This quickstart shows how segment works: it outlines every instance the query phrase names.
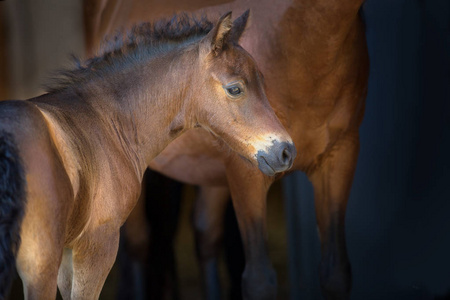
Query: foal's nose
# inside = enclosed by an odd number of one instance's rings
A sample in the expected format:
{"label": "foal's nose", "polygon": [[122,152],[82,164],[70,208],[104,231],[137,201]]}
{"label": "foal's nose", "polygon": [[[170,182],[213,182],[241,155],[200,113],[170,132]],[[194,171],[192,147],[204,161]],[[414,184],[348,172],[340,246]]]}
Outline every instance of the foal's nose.
{"label": "foal's nose", "polygon": [[297,154],[296,149],[293,143],[287,142],[276,142],[266,151],[259,151],[257,156],[258,166],[262,172],[267,175],[272,176],[277,173],[285,171],[292,167],[293,162]]}

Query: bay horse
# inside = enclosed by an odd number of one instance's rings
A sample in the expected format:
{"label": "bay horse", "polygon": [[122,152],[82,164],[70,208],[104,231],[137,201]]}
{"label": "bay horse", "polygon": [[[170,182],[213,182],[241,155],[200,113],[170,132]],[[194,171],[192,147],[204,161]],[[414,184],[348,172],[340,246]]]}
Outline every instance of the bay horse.
{"label": "bay horse", "polygon": [[197,21],[188,17],[179,17],[167,22],[148,23],[134,28],[128,36],[118,35],[102,55],[79,64],[74,70],[64,71],[46,95],[24,101],[4,101],[0,103],[0,164],[1,168],[0,199],[0,298],[4,299],[15,264],[22,280],[26,299],[55,299],[57,286],[64,299],[97,299],[116,256],[119,238],[119,230],[137,201],[144,171],[152,160],[172,141],[191,128],[200,127],[238,153],[247,167],[256,166],[268,176],[291,168],[296,151],[291,139],[271,109],[262,85],[262,77],[252,57],[237,43],[247,24],[248,11],[232,22],[230,13],[223,14],[214,27],[207,19]]}
{"label": "bay horse", "polygon": [[[87,52],[92,52],[106,33],[141,20],[150,20],[185,10],[215,18],[225,10],[241,11],[252,8],[252,23],[242,38],[242,45],[254,57],[264,74],[266,91],[270,103],[278,117],[292,137],[299,152],[291,169],[305,172],[313,185],[318,229],[321,245],[321,258],[319,273],[322,293],[326,299],[349,299],[352,278],[345,238],[345,214],[359,150],[359,127],[363,118],[368,79],[369,63],[364,24],[359,12],[364,0],[249,0],[245,1],[217,0],[153,1],[85,0],[85,28]],[[242,279],[243,296],[247,299],[274,299],[276,294],[276,276],[267,253],[266,238],[266,193],[273,181],[283,176],[267,177],[244,165],[237,155],[228,155],[216,148],[210,136],[199,131],[191,131],[173,143],[151,162],[151,168],[175,179],[202,187],[194,215],[200,252],[202,268],[206,283],[217,277],[210,273],[214,268],[222,230],[221,225],[226,201],[231,194],[245,248],[246,264]],[[217,299],[220,294],[217,289],[209,288],[206,299]]]}

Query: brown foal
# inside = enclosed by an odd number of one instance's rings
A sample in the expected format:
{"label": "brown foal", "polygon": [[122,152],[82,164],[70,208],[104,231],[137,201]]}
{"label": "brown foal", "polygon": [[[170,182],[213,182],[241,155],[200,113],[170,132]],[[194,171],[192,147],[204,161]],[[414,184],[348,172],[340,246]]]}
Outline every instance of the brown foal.
{"label": "brown foal", "polygon": [[63,72],[56,85],[48,94],[26,101],[5,101],[0,103],[0,152],[1,180],[0,285],[3,299],[15,260],[27,299],[55,299],[57,285],[64,299],[97,299],[116,256],[119,238],[119,229],[133,208],[139,196],[143,173],[152,160],[172,141],[189,129],[200,126],[207,134],[217,138],[245,159],[243,166],[250,171],[256,165],[268,176],[291,168],[296,153],[291,139],[271,109],[262,86],[262,77],[250,55],[237,44],[246,26],[248,11],[231,23],[231,13],[224,14],[214,27],[206,20],[196,21],[187,17],[136,27],[126,37],[118,36],[108,51],[70,71]]}

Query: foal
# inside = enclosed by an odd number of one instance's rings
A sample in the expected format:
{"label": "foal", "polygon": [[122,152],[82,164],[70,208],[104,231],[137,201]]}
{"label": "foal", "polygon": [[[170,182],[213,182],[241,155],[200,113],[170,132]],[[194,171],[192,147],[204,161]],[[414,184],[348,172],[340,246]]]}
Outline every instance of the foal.
{"label": "foal", "polygon": [[15,262],[24,286],[26,299],[53,299],[58,285],[64,299],[97,299],[114,261],[118,246],[119,230],[138,199],[143,173],[150,162],[174,139],[190,128],[201,127],[220,139],[247,161],[269,176],[289,169],[296,154],[292,141],[270,107],[262,86],[261,75],[250,55],[237,44],[246,25],[248,12],[231,23],[231,13],[226,13],[214,27],[207,21],[193,21],[185,18],[151,26],[147,24],[136,27],[126,39],[117,38],[111,50],[72,71],[65,72],[58,85],[43,96],[26,101],[5,101],[0,104],[0,267],[0,299],[4,298]]}

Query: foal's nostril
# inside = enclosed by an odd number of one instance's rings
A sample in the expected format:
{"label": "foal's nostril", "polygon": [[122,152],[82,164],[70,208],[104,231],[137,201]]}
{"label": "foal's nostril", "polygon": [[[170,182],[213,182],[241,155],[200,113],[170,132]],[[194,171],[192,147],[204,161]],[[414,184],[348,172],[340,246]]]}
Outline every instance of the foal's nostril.
{"label": "foal's nostril", "polygon": [[286,165],[290,164],[292,159],[291,160],[292,156],[291,153],[288,148],[284,148],[282,154],[282,163]]}
{"label": "foal's nostril", "polygon": [[291,143],[286,142],[281,145],[281,147],[282,151],[279,157],[279,162],[281,166],[289,168],[291,167],[296,156],[296,151],[295,146]]}

